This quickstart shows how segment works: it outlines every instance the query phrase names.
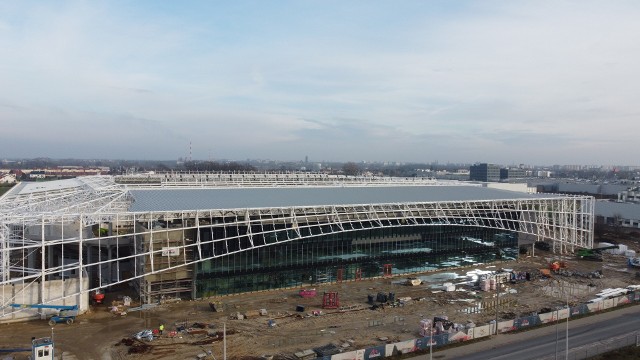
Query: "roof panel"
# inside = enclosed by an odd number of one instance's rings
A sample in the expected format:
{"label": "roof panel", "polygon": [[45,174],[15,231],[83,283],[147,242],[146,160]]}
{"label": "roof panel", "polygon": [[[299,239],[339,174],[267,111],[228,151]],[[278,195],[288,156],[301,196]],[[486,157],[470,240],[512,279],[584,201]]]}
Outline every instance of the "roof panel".
{"label": "roof panel", "polygon": [[595,215],[613,218],[619,216],[623,219],[640,220],[640,204],[628,203],[622,203],[607,201],[595,201]]}
{"label": "roof panel", "polygon": [[450,201],[490,200],[507,199],[529,199],[543,195],[530,194],[473,186],[375,186],[371,187],[302,187],[264,188],[227,188],[205,189],[143,189],[129,190],[135,200],[128,211],[171,211],[217,209],[258,208],[369,204]]}

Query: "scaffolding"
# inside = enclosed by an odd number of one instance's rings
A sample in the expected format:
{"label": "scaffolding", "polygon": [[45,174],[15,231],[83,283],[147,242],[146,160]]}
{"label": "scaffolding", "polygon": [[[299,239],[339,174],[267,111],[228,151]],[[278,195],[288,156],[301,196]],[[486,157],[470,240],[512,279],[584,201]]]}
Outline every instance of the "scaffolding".
{"label": "scaffolding", "polygon": [[[43,303],[58,303],[67,298],[78,299],[95,290],[120,284],[133,284],[145,303],[162,296],[188,296],[195,293],[194,264],[257,248],[329,234],[387,227],[444,225],[477,227],[511,231],[533,236],[536,241],[552,241],[554,252],[567,253],[577,248],[593,248],[594,198],[587,196],[558,196],[554,195],[508,199],[400,203],[217,209],[181,211],[128,212],[132,199],[128,185],[120,184],[113,177],[97,176],[65,180],[60,184],[47,184],[39,191],[19,185],[0,200],[0,320],[15,313],[7,306],[12,303],[24,303],[26,298]],[[81,285],[56,292],[44,288],[47,281],[62,281],[76,278]],[[212,187],[221,186],[217,183],[206,185]],[[225,186],[237,186],[234,181]],[[192,187],[192,182],[182,185]],[[403,186],[400,181],[393,186]]]}

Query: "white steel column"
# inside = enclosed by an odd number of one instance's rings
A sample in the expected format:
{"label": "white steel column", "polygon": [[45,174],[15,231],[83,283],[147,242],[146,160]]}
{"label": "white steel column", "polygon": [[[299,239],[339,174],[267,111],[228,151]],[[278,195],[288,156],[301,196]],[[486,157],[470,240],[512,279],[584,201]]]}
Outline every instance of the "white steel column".
{"label": "white steel column", "polygon": [[83,283],[83,274],[84,270],[83,263],[83,249],[84,251],[83,242],[83,216],[84,215],[80,214],[78,219],[79,225],[79,242],[78,246],[79,260],[78,276],[79,282],[79,289],[78,293],[79,297],[78,300],[78,304],[82,305],[82,296],[84,288]]}
{"label": "white steel column", "polygon": [[[44,214],[41,219],[41,272],[40,279],[41,277],[40,286],[40,292],[38,301],[41,305],[45,303],[45,293],[46,271],[46,257],[45,234],[45,219]],[[44,314],[44,310],[40,308],[40,314],[43,319]]]}

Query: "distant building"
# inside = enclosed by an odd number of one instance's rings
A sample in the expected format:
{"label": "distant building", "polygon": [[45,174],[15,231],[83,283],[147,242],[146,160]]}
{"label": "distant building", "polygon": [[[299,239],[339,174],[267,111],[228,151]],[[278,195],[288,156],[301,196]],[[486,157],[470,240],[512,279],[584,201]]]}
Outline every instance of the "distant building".
{"label": "distant building", "polygon": [[0,175],[0,184],[15,184],[17,180],[15,175],[13,174],[2,174],[4,175]]}
{"label": "distant building", "polygon": [[46,176],[46,174],[44,170],[34,170],[29,173],[29,178],[34,179],[44,179]]}
{"label": "distant building", "polygon": [[596,223],[612,226],[618,226],[626,228],[640,228],[640,204],[626,203],[621,203],[609,201],[596,201],[595,206]]}
{"label": "distant building", "polygon": [[500,169],[500,179],[511,179],[522,178],[526,177],[526,172],[524,169],[516,168],[502,168],[504,169]]}
{"label": "distant building", "polygon": [[52,168],[26,169],[22,171],[29,174],[30,178],[34,179],[55,178],[69,178],[81,176],[102,175],[108,174],[109,170],[109,167],[101,167],[87,168],[79,166],[60,166]]}
{"label": "distant building", "polygon": [[500,181],[500,166],[493,164],[482,163],[470,166],[470,174],[469,179],[472,181],[481,181],[485,182],[494,181]]}
{"label": "distant building", "polygon": [[636,187],[625,190],[618,193],[618,202],[639,203],[640,203],[640,188]]}

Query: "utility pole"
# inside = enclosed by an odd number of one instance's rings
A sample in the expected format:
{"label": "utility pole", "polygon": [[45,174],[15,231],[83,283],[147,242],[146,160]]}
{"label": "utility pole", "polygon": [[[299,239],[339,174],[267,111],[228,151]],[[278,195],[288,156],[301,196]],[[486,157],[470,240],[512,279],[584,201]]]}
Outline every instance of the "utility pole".
{"label": "utility pole", "polygon": [[569,344],[569,317],[570,313],[569,300],[569,296],[567,293],[567,311],[566,330],[566,337],[565,356],[565,360],[568,360]]}
{"label": "utility pole", "polygon": [[430,341],[429,348],[429,360],[433,360],[432,356],[433,340],[433,326],[436,324],[432,324],[432,325],[430,329],[430,335],[429,340]]}
{"label": "utility pole", "polygon": [[495,334],[498,335],[498,327],[499,311],[499,307],[500,287],[500,282],[498,281],[498,277],[496,273],[495,277],[496,285],[496,309],[495,328]]}
{"label": "utility pole", "polygon": [[558,317],[559,312],[560,311],[556,310],[556,327],[555,325],[556,330],[556,334],[555,353],[555,360],[558,360],[558,346],[559,334],[558,330],[559,316]]}

